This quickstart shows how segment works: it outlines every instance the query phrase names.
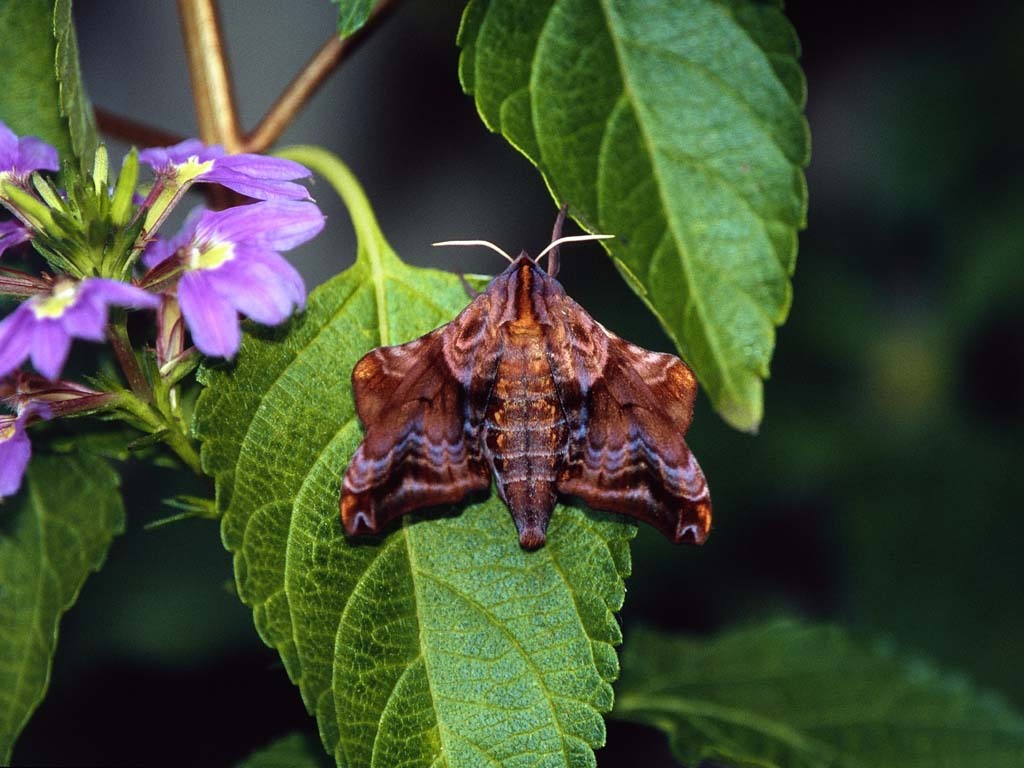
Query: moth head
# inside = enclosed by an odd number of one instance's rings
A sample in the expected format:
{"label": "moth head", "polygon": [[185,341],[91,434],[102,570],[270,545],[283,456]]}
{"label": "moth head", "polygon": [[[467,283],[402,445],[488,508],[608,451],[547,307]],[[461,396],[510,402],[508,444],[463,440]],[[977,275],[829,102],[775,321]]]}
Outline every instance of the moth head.
{"label": "moth head", "polygon": [[[546,254],[549,258],[547,273],[554,278],[557,274],[559,267],[559,247],[562,243],[609,239],[614,235],[598,234],[591,234],[568,236],[561,236],[561,231],[568,207],[563,205],[559,212],[555,225],[551,241],[532,261],[539,266],[541,260]],[[515,259],[497,245],[489,241],[477,239],[470,240],[454,240],[435,242],[432,246],[482,246],[492,249],[512,264],[516,264],[520,260],[529,257],[525,250]]]}

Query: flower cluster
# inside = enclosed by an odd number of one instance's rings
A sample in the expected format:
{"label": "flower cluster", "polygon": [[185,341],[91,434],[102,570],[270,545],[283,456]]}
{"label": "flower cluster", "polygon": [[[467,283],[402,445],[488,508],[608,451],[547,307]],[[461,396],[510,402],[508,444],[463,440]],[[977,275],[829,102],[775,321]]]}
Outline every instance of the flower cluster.
{"label": "flower cluster", "polygon": [[[197,354],[229,358],[236,354],[241,342],[240,315],[264,324],[279,324],[304,305],[306,292],[301,276],[280,254],[310,240],[324,227],[324,217],[300,181],[311,174],[303,165],[287,160],[248,154],[228,155],[219,147],[207,147],[195,139],[127,155],[116,183],[108,186],[106,150],[100,146],[92,175],[77,179],[67,168],[61,178],[65,188],[56,187],[39,172],[60,169],[56,149],[34,137],[18,137],[0,121],[0,204],[14,216],[0,222],[0,255],[30,241],[54,271],[40,276],[0,262],[0,295],[21,297],[23,302],[0,320],[0,400],[12,413],[0,413],[0,499],[17,491],[32,451],[25,429],[35,420],[124,408],[124,418],[154,433],[161,433],[160,418],[174,424],[178,399],[167,394],[195,365]],[[110,339],[131,391],[110,383],[103,391],[60,379],[74,339],[98,342]],[[174,237],[161,238],[156,231],[194,183],[216,183],[254,201],[221,211],[195,209]],[[129,342],[126,319],[127,310],[155,310],[156,348],[136,351]],[[140,194],[136,187],[140,162],[153,170],[153,182]],[[195,348],[187,346],[186,327]]]}

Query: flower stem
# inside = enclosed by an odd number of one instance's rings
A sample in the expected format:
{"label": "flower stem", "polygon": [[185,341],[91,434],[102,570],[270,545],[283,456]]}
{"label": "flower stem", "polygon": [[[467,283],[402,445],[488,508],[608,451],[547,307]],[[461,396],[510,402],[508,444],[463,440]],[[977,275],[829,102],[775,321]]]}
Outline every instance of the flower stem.
{"label": "flower stem", "polygon": [[127,332],[127,318],[123,312],[108,324],[108,335],[117,359],[132,392],[145,403],[152,402],[152,389],[139,363]]}
{"label": "flower stem", "polygon": [[114,406],[132,417],[151,433],[163,432],[163,440],[172,451],[191,469],[197,474],[203,474],[200,458],[195,448],[175,421],[166,421],[152,406],[138,398],[134,393],[122,391],[116,401]]}

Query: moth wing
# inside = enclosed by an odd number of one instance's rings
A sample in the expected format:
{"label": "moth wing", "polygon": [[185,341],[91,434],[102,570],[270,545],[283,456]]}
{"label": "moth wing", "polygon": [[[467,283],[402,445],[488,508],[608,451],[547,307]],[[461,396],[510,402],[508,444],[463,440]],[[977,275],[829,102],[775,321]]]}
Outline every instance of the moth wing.
{"label": "moth wing", "polygon": [[367,432],[348,467],[343,480],[340,507],[345,532],[350,535],[379,532],[392,519],[419,508],[460,501],[469,493],[490,487],[490,474],[467,427],[464,391],[443,358],[443,327],[405,345],[377,348],[362,358],[353,370],[353,385],[357,412]]}
{"label": "moth wing", "polygon": [[592,508],[622,513],[655,526],[674,542],[703,543],[711,526],[711,501],[704,474],[683,438],[690,425],[696,391],[696,379],[688,367],[675,356],[644,350],[600,329],[607,337],[607,354],[601,371],[593,370],[589,388],[580,393],[585,407],[579,430],[573,436],[568,460],[558,479],[558,491],[580,497]]}

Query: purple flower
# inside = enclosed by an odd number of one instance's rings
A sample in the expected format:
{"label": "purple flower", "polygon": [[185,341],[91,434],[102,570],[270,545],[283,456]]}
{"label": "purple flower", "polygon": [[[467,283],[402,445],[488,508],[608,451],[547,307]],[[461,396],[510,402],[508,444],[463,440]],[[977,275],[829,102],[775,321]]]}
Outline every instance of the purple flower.
{"label": "purple flower", "polygon": [[31,456],[31,445],[25,429],[29,422],[41,418],[50,418],[46,405],[31,403],[19,412],[18,416],[8,415],[0,415],[0,499],[15,494],[19,489]]}
{"label": "purple flower", "polygon": [[186,187],[195,181],[217,183],[248,197],[263,200],[280,199],[311,200],[308,189],[292,180],[312,176],[311,172],[299,163],[285,159],[253,154],[226,154],[223,148],[216,145],[208,147],[197,139],[189,139],[170,147],[147,149],[139,153],[140,161],[152,167],[158,178],[169,180],[175,186]]}
{"label": "purple flower", "polygon": [[178,301],[196,347],[208,356],[231,357],[237,352],[240,344],[239,312],[263,324],[277,324],[288,318],[295,308],[304,308],[305,290],[301,275],[277,252],[291,249],[315,236],[324,227],[324,216],[314,203],[276,200],[240,206],[218,212],[201,211],[190,216],[182,231],[170,241],[153,241],[142,258],[147,266],[162,271],[175,263],[183,270],[177,286]]}
{"label": "purple flower", "polygon": [[31,239],[32,235],[31,230],[16,219],[0,221],[0,257],[9,248],[25,242]]}
{"label": "purple flower", "polygon": [[40,139],[30,136],[20,138],[9,129],[6,124],[0,121],[0,182],[7,177],[22,186],[32,172],[38,170],[59,171],[59,161],[56,149]]}
{"label": "purple flower", "polygon": [[72,338],[103,342],[109,304],[137,308],[157,308],[160,297],[128,284],[101,278],[89,278],[78,282],[62,279],[55,282],[49,292],[34,296],[23,303],[0,322],[0,377],[6,376],[30,357],[35,368],[52,381],[58,377],[67,358]]}

